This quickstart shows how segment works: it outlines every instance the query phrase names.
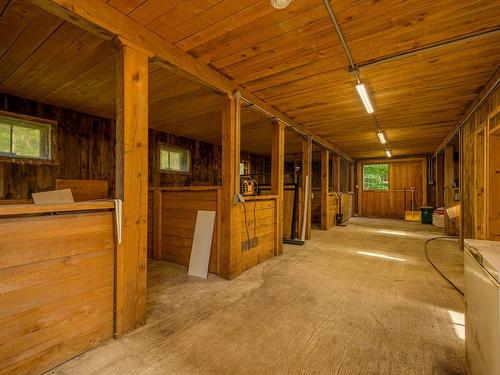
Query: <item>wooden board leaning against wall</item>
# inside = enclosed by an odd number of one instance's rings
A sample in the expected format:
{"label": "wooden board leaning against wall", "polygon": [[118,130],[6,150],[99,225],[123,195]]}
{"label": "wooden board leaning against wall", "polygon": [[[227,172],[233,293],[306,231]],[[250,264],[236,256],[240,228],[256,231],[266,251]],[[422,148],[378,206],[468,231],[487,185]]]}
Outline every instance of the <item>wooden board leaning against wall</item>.
{"label": "wooden board leaning against wall", "polygon": [[[411,210],[412,206],[411,201],[413,195],[413,206],[414,210],[418,210],[423,206],[427,205],[427,158],[407,158],[390,160],[384,159],[364,160],[358,161],[358,212],[359,216],[390,218],[403,218],[405,210]],[[388,164],[388,188],[384,190],[365,190],[363,184],[363,166],[372,164]],[[413,194],[411,188],[416,189]]]}

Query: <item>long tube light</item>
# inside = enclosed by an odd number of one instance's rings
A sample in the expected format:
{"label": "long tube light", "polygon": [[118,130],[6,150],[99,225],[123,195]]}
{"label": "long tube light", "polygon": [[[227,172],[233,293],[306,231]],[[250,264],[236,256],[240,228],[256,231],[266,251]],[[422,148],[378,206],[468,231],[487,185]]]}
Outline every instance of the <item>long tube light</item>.
{"label": "long tube light", "polygon": [[382,144],[386,144],[387,143],[386,141],[385,134],[381,131],[380,130],[377,134],[379,139]]}
{"label": "long tube light", "polygon": [[374,110],[369,97],[365,85],[362,83],[356,84],[356,88],[366,110],[370,114],[374,112]]}

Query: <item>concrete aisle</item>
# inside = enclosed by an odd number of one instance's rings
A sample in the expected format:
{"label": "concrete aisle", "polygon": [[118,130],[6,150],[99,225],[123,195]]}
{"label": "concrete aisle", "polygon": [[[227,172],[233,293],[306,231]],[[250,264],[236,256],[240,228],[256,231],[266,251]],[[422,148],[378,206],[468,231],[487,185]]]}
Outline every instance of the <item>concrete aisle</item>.
{"label": "concrete aisle", "polygon": [[[285,246],[285,255],[270,260],[246,272],[237,280],[227,281],[211,276],[207,281],[187,278],[185,268],[155,261],[149,265],[149,308],[147,325],[117,341],[112,341],[57,368],[54,374],[358,374],[464,374],[463,299],[427,264],[423,250],[424,240],[441,234],[430,227],[401,221],[357,218],[351,220],[347,227],[336,227],[327,232],[313,231],[313,239],[304,247]],[[455,244],[447,242],[433,245],[431,256],[462,286],[462,258]]]}

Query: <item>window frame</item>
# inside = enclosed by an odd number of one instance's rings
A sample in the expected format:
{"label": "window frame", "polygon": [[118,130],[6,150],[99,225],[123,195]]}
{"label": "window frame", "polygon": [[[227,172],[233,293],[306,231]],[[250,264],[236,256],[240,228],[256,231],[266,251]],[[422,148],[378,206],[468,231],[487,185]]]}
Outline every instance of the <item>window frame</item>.
{"label": "window frame", "polygon": [[[361,178],[362,190],[365,192],[372,192],[385,193],[390,192],[390,163],[379,162],[376,162],[372,163],[364,163],[362,164],[361,173]],[[365,172],[364,170],[365,166],[371,166],[373,165],[387,165],[387,189],[382,190],[378,189],[365,189]]]}
{"label": "window frame", "polygon": [[[240,175],[245,176],[251,175],[251,164],[250,160],[240,160]],[[241,174],[241,164],[247,165],[246,166],[246,168],[248,173],[245,173]],[[245,167],[244,168],[245,170]]]}
{"label": "window frame", "polygon": [[[159,173],[166,173],[173,174],[171,173],[180,174],[190,174],[192,171],[192,152],[190,149],[172,145],[162,142],[158,142],[157,149],[157,166]],[[185,152],[187,152],[188,158],[188,170],[184,171],[169,169],[161,169],[161,154],[162,146],[171,150],[175,150]]]}
{"label": "window frame", "polygon": [[7,161],[13,163],[26,164],[24,163],[33,164],[57,164],[55,156],[57,148],[56,139],[57,141],[57,121],[11,112],[0,110],[0,117],[8,118],[20,121],[25,121],[25,122],[48,126],[50,134],[49,133],[48,139],[49,143],[48,158],[39,158],[28,156],[20,156],[9,154],[5,155],[0,153],[0,161]]}

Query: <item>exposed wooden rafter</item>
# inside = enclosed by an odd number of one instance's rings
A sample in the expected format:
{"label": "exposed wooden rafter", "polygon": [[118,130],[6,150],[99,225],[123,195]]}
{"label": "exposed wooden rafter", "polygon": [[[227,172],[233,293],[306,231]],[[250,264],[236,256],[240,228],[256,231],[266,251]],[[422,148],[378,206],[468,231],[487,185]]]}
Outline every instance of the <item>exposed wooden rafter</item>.
{"label": "exposed wooden rafter", "polygon": [[134,45],[143,51],[147,51],[153,61],[169,69],[173,69],[178,73],[188,76],[219,92],[231,95],[237,90],[247,99],[274,116],[312,138],[315,142],[323,147],[341,155],[345,159],[352,162],[351,158],[332,144],[314,133],[264,101],[231,80],[216,70],[203,63],[137,22],[102,1],[96,0],[79,1],[75,0],[28,0],[33,4],[107,40],[119,37],[121,41],[126,40],[128,44]]}

